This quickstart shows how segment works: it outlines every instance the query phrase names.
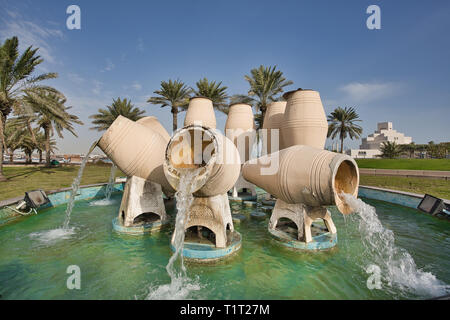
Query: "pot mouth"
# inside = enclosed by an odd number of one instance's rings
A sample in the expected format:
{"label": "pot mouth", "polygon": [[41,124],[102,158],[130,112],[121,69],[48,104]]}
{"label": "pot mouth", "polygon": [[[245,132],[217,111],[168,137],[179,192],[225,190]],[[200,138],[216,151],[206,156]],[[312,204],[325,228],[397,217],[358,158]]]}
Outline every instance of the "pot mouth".
{"label": "pot mouth", "polygon": [[359,179],[359,173],[358,168],[354,160],[350,158],[351,159],[345,159],[339,163],[333,179],[332,187],[334,195],[335,204],[340,212],[345,215],[353,213],[353,209],[346,203],[342,195],[343,194],[348,194],[352,195],[356,197],[358,193]]}
{"label": "pot mouth", "polygon": [[177,130],[169,142],[166,148],[164,167],[164,171],[169,182],[175,189],[178,189],[178,185],[181,175],[189,171],[196,172],[195,185],[194,192],[200,189],[206,182],[212,172],[212,168],[217,161],[219,146],[217,139],[209,128],[197,125],[190,125],[178,130]]}
{"label": "pot mouth", "polygon": [[285,93],[284,93],[282,97],[287,101],[290,95],[296,92],[301,91],[316,91],[312,89],[308,89],[298,88],[299,89],[289,91]]}
{"label": "pot mouth", "polygon": [[247,107],[247,106],[251,108],[253,107],[249,104],[240,102],[234,102],[236,103],[229,104],[230,109],[231,107],[237,105],[241,105]]}
{"label": "pot mouth", "polygon": [[194,99],[203,98],[201,99],[206,99],[212,102],[212,99],[209,98],[204,96],[192,96],[194,97],[190,97],[189,100],[190,101]]}

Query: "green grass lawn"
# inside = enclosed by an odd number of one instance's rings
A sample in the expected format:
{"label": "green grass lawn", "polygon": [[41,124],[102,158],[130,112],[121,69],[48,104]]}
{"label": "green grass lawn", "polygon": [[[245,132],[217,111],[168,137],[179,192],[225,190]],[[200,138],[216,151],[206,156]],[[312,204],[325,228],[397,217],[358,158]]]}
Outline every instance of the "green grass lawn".
{"label": "green grass lawn", "polygon": [[416,193],[423,194],[427,193],[440,198],[450,199],[450,181],[441,179],[429,179],[410,177],[375,176],[371,175],[360,175],[360,185],[372,186],[385,188]]}
{"label": "green grass lawn", "polygon": [[355,160],[360,168],[383,169],[392,169],[415,170],[431,170],[446,171],[450,171],[450,159],[355,159]]}
{"label": "green grass lawn", "polygon": [[[70,187],[78,172],[79,166],[64,166],[55,168],[33,167],[4,167],[4,173],[9,180],[5,182],[0,182],[0,200],[4,200],[24,195],[24,192],[37,189],[43,189],[46,191],[63,188]],[[88,164],[85,169],[81,183],[82,185],[107,182],[109,178],[111,167],[110,165],[94,165]],[[125,175],[118,169],[115,177]]]}

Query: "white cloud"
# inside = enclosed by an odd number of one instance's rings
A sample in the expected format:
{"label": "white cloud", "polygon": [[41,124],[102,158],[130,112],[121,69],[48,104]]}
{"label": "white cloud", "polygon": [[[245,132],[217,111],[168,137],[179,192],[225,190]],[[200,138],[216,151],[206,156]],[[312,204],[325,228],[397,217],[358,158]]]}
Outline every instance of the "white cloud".
{"label": "white cloud", "polygon": [[130,86],[137,91],[140,91],[142,89],[142,85],[138,82],[136,81]]}
{"label": "white cloud", "polygon": [[85,79],[79,75],[75,73],[69,73],[68,76],[69,80],[70,80],[75,83],[78,84],[84,83]]}
{"label": "white cloud", "polygon": [[7,11],[9,18],[7,19],[2,19],[3,26],[0,30],[0,38],[5,39],[16,35],[19,39],[20,50],[23,50],[28,47],[31,46],[39,48],[38,53],[44,60],[45,62],[56,63],[56,59],[53,53],[53,51],[49,43],[50,40],[63,38],[63,34],[61,30],[53,28],[24,19],[18,12],[11,11]]}
{"label": "white cloud", "polygon": [[92,92],[96,95],[100,95],[103,84],[101,81],[95,80],[93,82],[94,87],[93,85]]}
{"label": "white cloud", "polygon": [[366,83],[355,82],[347,84],[341,87],[340,90],[347,94],[346,98],[352,101],[359,102],[367,102],[376,100],[380,100],[391,96],[395,94],[400,90],[402,86],[400,84],[391,82],[383,83]]}
{"label": "white cloud", "polygon": [[115,65],[110,58],[107,58],[106,61],[106,67],[102,70],[100,71],[103,72],[107,72],[113,70],[115,67]]}

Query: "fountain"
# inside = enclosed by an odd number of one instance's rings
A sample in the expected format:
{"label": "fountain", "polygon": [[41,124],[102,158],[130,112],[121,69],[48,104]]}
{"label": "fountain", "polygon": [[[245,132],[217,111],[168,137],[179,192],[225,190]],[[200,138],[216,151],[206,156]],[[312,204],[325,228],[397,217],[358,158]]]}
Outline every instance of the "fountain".
{"label": "fountain", "polygon": [[[326,206],[335,205],[344,215],[353,212],[340,195],[343,192],[357,196],[359,181],[359,172],[356,162],[349,156],[323,150],[326,138],[327,124],[319,93],[315,91],[299,89],[285,94],[287,102],[281,129],[281,133],[284,149],[247,162],[243,166],[243,175],[245,179],[262,188],[277,198],[269,223],[269,232],[287,246],[299,249],[312,250],[329,249],[337,244],[337,231],[330,214]],[[268,166],[277,166],[277,170],[269,173],[264,172]],[[323,220],[325,227],[312,223],[317,220]]]}
{"label": "fountain", "polygon": [[[185,227],[187,231],[187,236],[182,253],[184,257],[204,262],[219,259],[236,252],[241,247],[241,236],[234,229],[227,192],[235,185],[240,173],[241,164],[238,151],[232,141],[213,128],[216,123],[213,110],[212,102],[204,98],[193,98],[190,102],[185,121],[185,127],[177,131],[170,140],[167,147],[164,165],[164,172],[169,182],[175,190],[179,190],[181,178],[189,172],[197,172],[191,183],[194,197],[188,212]],[[198,120],[194,115],[195,113],[201,115]],[[172,248],[175,242],[172,238]]]}
{"label": "fountain", "polygon": [[98,141],[98,145],[109,158],[128,176],[118,216],[112,221],[115,231],[133,234],[148,233],[160,229],[168,220],[164,204],[163,192],[168,196],[172,196],[174,191],[165,178],[163,170],[164,153],[169,138],[168,134],[155,117],[145,117],[136,123],[120,115]]}

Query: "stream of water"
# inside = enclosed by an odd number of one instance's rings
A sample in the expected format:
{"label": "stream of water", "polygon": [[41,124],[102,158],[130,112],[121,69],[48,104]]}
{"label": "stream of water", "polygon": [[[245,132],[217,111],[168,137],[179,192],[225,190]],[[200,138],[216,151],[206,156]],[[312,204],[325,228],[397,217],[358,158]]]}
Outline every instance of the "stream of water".
{"label": "stream of water", "polygon": [[65,215],[65,219],[62,228],[58,228],[34,233],[30,234],[30,238],[37,240],[45,244],[52,244],[58,240],[67,239],[71,237],[75,232],[75,228],[69,228],[70,216],[74,206],[75,202],[75,198],[78,192],[81,181],[83,174],[84,169],[86,165],[90,155],[97,145],[98,141],[94,142],[88,152],[82,161],[76,177],[73,182],[70,197],[66,208]]}
{"label": "stream of water", "polygon": [[443,296],[450,293],[450,286],[442,282],[431,273],[418,269],[414,260],[410,254],[404,249],[396,246],[394,233],[389,229],[384,227],[378,218],[375,208],[349,194],[344,194],[343,196],[346,202],[358,215],[351,215],[350,219],[358,219],[360,233],[363,246],[365,250],[363,253],[363,260],[366,264],[365,269],[367,273],[371,273],[380,278],[381,282],[375,285],[379,289],[388,290],[394,287],[398,290],[405,291],[412,291],[419,295]]}
{"label": "stream of water", "polygon": [[83,174],[84,169],[86,165],[90,155],[97,145],[98,141],[96,141],[90,148],[88,152],[84,158],[80,166],[77,176],[74,180],[72,184],[72,188],[69,200],[67,205],[66,212],[66,217],[62,228],[67,230],[69,225],[71,212],[72,212],[75,201],[75,198],[78,192],[81,181]]}
{"label": "stream of water", "polygon": [[110,175],[109,178],[108,183],[106,187],[105,193],[105,197],[103,199],[97,200],[90,202],[90,205],[94,205],[94,206],[98,205],[103,206],[112,204],[111,195],[114,189],[115,180],[115,176],[117,169],[116,165],[113,163],[111,167]]}
{"label": "stream of water", "polygon": [[[183,250],[185,235],[185,228],[188,218],[188,212],[193,200],[194,185],[193,181],[198,174],[198,170],[181,170],[178,190],[175,195],[177,212],[175,224],[175,230],[172,240],[172,244],[174,248],[174,253],[170,258],[166,268],[171,280],[170,284],[162,285],[156,288],[151,289],[147,299],[185,299],[191,291],[200,290],[200,286],[186,276],[186,269],[184,265],[182,252]],[[179,258],[180,262],[180,266],[179,271],[174,264]]]}

